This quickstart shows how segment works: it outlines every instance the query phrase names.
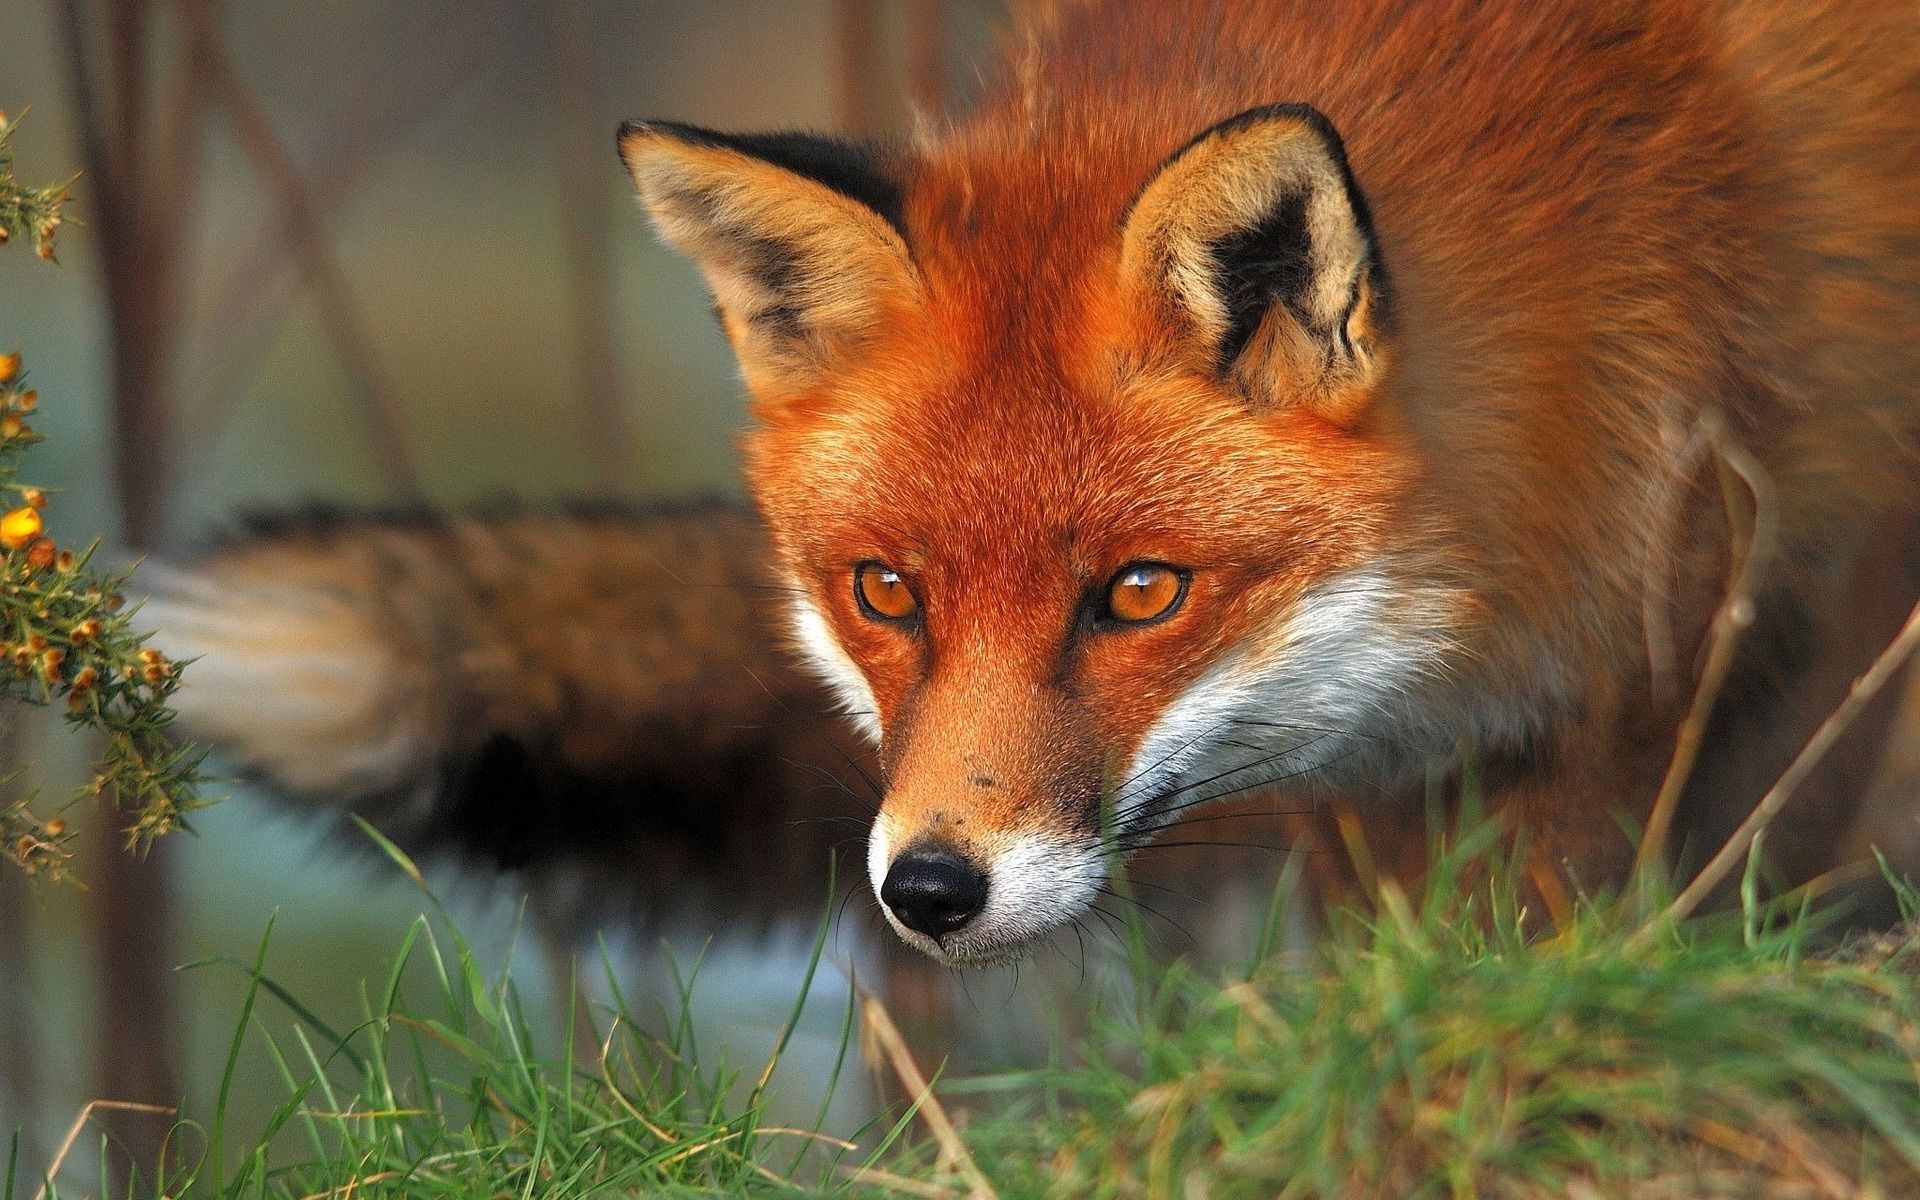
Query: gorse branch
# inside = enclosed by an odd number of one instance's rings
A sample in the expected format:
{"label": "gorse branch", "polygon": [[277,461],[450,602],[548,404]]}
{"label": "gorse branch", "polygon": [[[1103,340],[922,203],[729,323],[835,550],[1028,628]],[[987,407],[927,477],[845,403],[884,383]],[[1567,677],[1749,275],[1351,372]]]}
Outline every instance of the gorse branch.
{"label": "gorse branch", "polygon": [[[47,493],[17,479],[20,461],[27,448],[42,440],[30,423],[39,405],[38,391],[29,386],[21,353],[0,354],[0,697],[37,706],[64,703],[67,722],[97,730],[106,740],[90,784],[49,817],[35,813],[33,796],[0,800],[0,852],[28,873],[59,879],[68,863],[71,834],[59,812],[86,796],[108,796],[124,818],[126,848],[143,853],[156,838],[182,825],[186,814],[201,804],[200,752],[173,744],[164,729],[173,717],[167,703],[178,683],[177,668],[134,628],[121,596],[128,572],[104,576],[89,566],[97,541],[80,552],[60,546],[47,528]],[[66,188],[26,189],[14,182],[8,145],[13,126],[0,114],[0,230],[9,238],[31,234],[40,257],[51,262]]]}
{"label": "gorse branch", "polygon": [[17,122],[0,110],[0,245],[17,239],[31,239],[40,258],[47,261],[54,261],[56,236],[61,223],[61,210],[68,197],[68,185],[64,184],[32,189],[18,184],[14,177],[10,139]]}

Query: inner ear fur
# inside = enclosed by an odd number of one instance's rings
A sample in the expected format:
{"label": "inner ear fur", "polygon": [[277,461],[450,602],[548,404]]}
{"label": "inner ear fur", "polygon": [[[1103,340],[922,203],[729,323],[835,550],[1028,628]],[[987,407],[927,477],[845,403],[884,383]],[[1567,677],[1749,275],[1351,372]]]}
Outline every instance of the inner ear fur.
{"label": "inner ear fur", "polygon": [[897,160],[880,146],[805,134],[726,134],[669,122],[629,122],[619,130],[619,151],[661,236],[696,262],[710,287],[723,328],[733,344],[750,387],[763,396],[803,387],[836,357],[856,347],[892,314],[918,303],[919,285],[901,226],[902,191]]}
{"label": "inner ear fur", "polygon": [[1308,405],[1335,419],[1350,418],[1382,371],[1386,294],[1368,208],[1348,166],[1340,137],[1325,117],[1307,105],[1285,104],[1249,110],[1205,131],[1165,161],[1135,199],[1124,224],[1121,259],[1122,283],[1173,324],[1178,338],[1208,368],[1231,380],[1258,406]]}

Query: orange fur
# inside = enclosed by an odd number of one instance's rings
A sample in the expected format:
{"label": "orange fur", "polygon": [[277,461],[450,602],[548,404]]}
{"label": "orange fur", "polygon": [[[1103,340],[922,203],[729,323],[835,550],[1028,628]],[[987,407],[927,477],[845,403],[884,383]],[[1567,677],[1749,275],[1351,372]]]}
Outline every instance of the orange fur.
{"label": "orange fur", "polygon": [[[897,167],[912,282],[877,289],[857,347],[799,337],[804,368],[749,376],[759,400],[747,471],[781,559],[876,702],[890,790],[881,824],[890,850],[930,839],[986,861],[1036,832],[1064,847],[1099,839],[1103,809],[1128,802],[1122,772],[1181,698],[1223,670],[1284,671],[1339,613],[1412,657],[1389,691],[1354,695],[1353,751],[1305,770],[1301,781],[1360,795],[1383,828],[1415,826],[1422,769],[1470,742],[1485,759],[1496,800],[1513,804],[1551,851],[1592,877],[1624,861],[1613,815],[1644,816],[1689,691],[1687,674],[1738,547],[1696,428],[1717,411],[1766,467],[1778,534],[1751,652],[1726,703],[1752,726],[1704,761],[1696,802],[1711,806],[1728,764],[1781,764],[1810,718],[1783,698],[1803,678],[1845,677],[1862,654],[1832,628],[1887,626],[1916,590],[1903,581],[1871,611],[1829,612],[1869,554],[1914,524],[1920,398],[1920,9],[1908,0],[1646,0],[1636,3],[1355,0],[1335,6],[1271,2],[1063,4],[1017,40],[1005,77],[978,108]],[[1372,221],[1382,278],[1361,274],[1347,321],[1355,358],[1320,382],[1310,313],[1264,317],[1233,371],[1214,370],[1219,324],[1141,267],[1132,247],[1205,234],[1258,159],[1218,139],[1178,189],[1152,188],[1169,156],[1235,113],[1284,101],[1310,103],[1337,128]],[[1184,607],[1163,624],[1087,634],[1073,624],[1083,596],[1123,565],[1146,558],[1193,571]],[[901,570],[925,604],[916,633],[863,617],[848,581],[866,559]],[[693,151],[654,141],[630,146],[629,165],[686,176]],[[1362,676],[1375,666],[1359,651],[1332,659]],[[1340,608],[1337,584],[1377,590]],[[665,230],[700,258],[700,238]]]}

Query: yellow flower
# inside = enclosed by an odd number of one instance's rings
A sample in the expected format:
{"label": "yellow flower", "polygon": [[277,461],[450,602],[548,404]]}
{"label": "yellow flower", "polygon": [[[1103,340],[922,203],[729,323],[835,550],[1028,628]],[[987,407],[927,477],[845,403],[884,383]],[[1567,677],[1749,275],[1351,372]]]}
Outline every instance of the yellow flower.
{"label": "yellow flower", "polygon": [[0,517],[0,544],[11,550],[19,550],[33,543],[43,530],[44,523],[40,513],[30,505],[17,508]]}
{"label": "yellow flower", "polygon": [[0,355],[0,384],[8,383],[17,375],[22,364],[20,351],[16,350],[5,355]]}

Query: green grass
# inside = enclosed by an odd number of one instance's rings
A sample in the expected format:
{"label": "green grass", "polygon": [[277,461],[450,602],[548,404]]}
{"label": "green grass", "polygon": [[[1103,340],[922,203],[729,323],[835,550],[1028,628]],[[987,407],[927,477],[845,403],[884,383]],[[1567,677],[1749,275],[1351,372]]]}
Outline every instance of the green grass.
{"label": "green grass", "polygon": [[[1138,958],[1136,992],[1098,1014],[1087,1045],[1063,1045],[1049,1067],[939,1083],[937,1107],[960,1116],[965,1146],[999,1196],[1245,1198],[1920,1196],[1920,1006],[1909,938],[1882,938],[1856,953],[1813,952],[1814,921],[1757,903],[1676,926],[1647,925],[1648,901],[1582,903],[1554,924],[1525,911],[1495,831],[1478,828],[1455,842],[1423,898],[1385,887],[1368,913],[1344,913],[1316,952],[1290,958],[1264,945],[1247,968],[1224,975]],[[416,925],[371,988],[367,1016],[355,1029],[331,1030],[264,975],[266,939],[255,962],[203,967],[243,970],[252,983],[236,1022],[226,1077],[249,1037],[264,1044],[281,1070],[286,1096],[258,1138],[230,1133],[224,1088],[210,1115],[180,1128],[183,1164],[138,1194],[183,1197],[427,1197],[754,1196],[880,1191],[881,1171],[927,1195],[967,1195],[924,1114],[890,1114],[851,1145],[765,1124],[764,1069],[739,1078],[720,1061],[703,1065],[684,1022],[662,1040],[642,1035],[621,998],[597,1019],[604,1056],[541,1058],[510,980],[484,980],[465,942],[437,910]],[[408,963],[425,963],[438,988],[436,1011],[409,1011],[398,998]],[[292,1035],[269,1036],[265,1005],[296,1017]],[[48,1195],[107,1194],[99,1182],[67,1181]],[[5,1195],[32,1195],[15,1166]],[[844,1015],[843,1063],[856,1016],[851,1001]]]}
{"label": "green grass", "polygon": [[[829,1190],[876,1154],[887,1154],[899,1129],[874,1131],[869,1152],[807,1130],[768,1127],[764,1090],[799,1016],[824,942],[817,942],[799,996],[770,1062],[744,1078],[721,1057],[701,1060],[685,1012],[695,982],[685,984],[679,1023],[663,1036],[643,1032],[609,968],[615,1003],[596,1012],[596,1027],[580,1038],[530,1028],[512,978],[485,979],[468,943],[428,892],[430,904],[369,988],[365,1017],[353,1028],[335,1029],[272,980],[265,968],[273,928],[270,920],[252,963],[219,958],[193,964],[193,970],[240,970],[248,980],[211,1112],[177,1124],[173,1160],[157,1172],[147,1163],[130,1192],[141,1197],[379,1197],[438,1198],[797,1195]],[[228,1095],[247,1043],[271,1057],[286,1093],[256,1136],[235,1137]],[[402,977],[425,966],[437,1001],[428,1011],[405,1004]],[[92,1180],[68,1178],[48,1186],[47,1198],[112,1195],[103,1176]],[[43,1182],[10,1160],[1,1196],[31,1197]],[[419,873],[395,848],[368,831],[424,889]],[[851,1002],[843,1023],[842,1060],[854,1028]],[[294,1018],[291,1026],[263,1019],[271,1005]],[[540,1045],[564,1046],[558,1057],[540,1055]]]}
{"label": "green grass", "polygon": [[1451,855],[1438,882],[1418,905],[1388,886],[1371,915],[1347,914],[1314,960],[1290,965],[1270,958],[1226,982],[1176,967],[1136,1014],[1111,1020],[1081,1066],[998,1081],[1012,1108],[973,1130],[973,1146],[1005,1195],[1096,1197],[1539,1197],[1920,1196],[1920,1005],[1909,937],[1885,938],[1860,954],[1809,953],[1812,924],[1803,914],[1783,919],[1754,905],[1647,935],[1626,904],[1586,903],[1550,932],[1523,918],[1509,872],[1479,868],[1458,876],[1489,845],[1484,831]]}

